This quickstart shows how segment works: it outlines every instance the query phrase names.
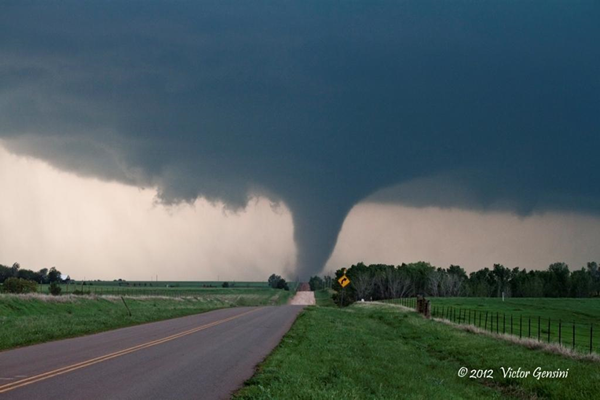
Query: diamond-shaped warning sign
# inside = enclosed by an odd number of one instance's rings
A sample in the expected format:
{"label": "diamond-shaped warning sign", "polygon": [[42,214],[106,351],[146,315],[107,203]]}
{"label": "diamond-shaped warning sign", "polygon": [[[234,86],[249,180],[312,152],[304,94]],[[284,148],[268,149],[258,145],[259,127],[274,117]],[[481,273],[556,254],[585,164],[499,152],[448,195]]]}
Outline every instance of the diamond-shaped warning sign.
{"label": "diamond-shaped warning sign", "polygon": [[348,285],[350,284],[350,282],[349,278],[345,275],[344,275],[338,279],[339,284],[344,288]]}

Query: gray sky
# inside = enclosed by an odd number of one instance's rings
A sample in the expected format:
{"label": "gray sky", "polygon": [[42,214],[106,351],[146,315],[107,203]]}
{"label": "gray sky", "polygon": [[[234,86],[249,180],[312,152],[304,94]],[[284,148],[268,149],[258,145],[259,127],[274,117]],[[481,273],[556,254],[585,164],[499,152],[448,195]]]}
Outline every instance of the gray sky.
{"label": "gray sky", "polygon": [[[197,199],[223,205],[227,210],[248,211],[247,202],[258,197],[282,205],[293,223],[294,262],[273,249],[273,263],[304,277],[320,271],[330,258],[347,215],[359,202],[405,206],[420,212],[427,207],[525,217],[536,215],[579,215],[594,220],[600,209],[599,163],[600,131],[600,5],[596,2],[441,2],[437,1],[275,2],[31,2],[3,2],[0,6],[0,138],[9,153],[34,157],[78,176],[153,190],[162,204],[197,203]],[[132,238],[130,254],[140,254]],[[436,240],[425,239],[434,253]],[[184,237],[192,243],[199,231]],[[250,229],[261,233],[266,223]]]}
{"label": "gray sky", "polygon": [[[233,211],[225,209],[222,203],[211,203],[201,199],[192,204],[165,206],[156,202],[156,188],[141,189],[118,183],[79,177],[72,173],[62,172],[39,160],[13,155],[0,146],[0,187],[10,189],[0,199],[0,263],[7,264],[18,261],[26,268],[38,269],[55,265],[74,278],[148,280],[158,275],[163,280],[260,280],[274,272],[281,272],[293,280],[296,255],[290,210],[282,204],[277,205],[264,198],[252,199],[244,210]],[[501,262],[507,266],[539,269],[559,260],[568,262],[572,268],[580,268],[586,261],[599,259],[600,218],[591,215],[554,212],[523,217],[507,212],[487,212],[452,208],[426,207],[421,208],[367,201],[354,207],[345,221],[334,251],[325,268],[326,273],[357,262],[398,264],[404,262],[427,260],[438,266],[462,265],[468,272]]]}

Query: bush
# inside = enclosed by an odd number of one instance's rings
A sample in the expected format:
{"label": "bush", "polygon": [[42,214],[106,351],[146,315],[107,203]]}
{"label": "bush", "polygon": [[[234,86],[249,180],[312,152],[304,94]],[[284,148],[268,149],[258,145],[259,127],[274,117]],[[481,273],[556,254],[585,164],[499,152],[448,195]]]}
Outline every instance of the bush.
{"label": "bush", "polygon": [[289,287],[285,279],[281,278],[277,283],[276,289],[283,289],[287,291],[289,291]]}
{"label": "bush", "polygon": [[52,282],[49,287],[49,293],[55,296],[60,295],[62,289],[56,282]]}
{"label": "bush", "polygon": [[11,277],[5,280],[3,287],[4,292],[9,293],[28,293],[37,291],[37,283],[34,281]]}
{"label": "bush", "polygon": [[222,287],[225,288],[229,288],[230,284],[229,286],[229,282],[223,282]]}

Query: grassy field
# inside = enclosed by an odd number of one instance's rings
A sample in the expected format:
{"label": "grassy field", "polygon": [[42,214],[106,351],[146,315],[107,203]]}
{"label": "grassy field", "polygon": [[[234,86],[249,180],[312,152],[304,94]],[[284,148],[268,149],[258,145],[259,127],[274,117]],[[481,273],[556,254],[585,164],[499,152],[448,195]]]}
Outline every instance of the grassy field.
{"label": "grassy field", "polygon": [[546,342],[559,342],[566,347],[576,349],[581,352],[589,352],[591,348],[595,351],[600,353],[600,299],[596,298],[581,299],[565,298],[507,298],[504,302],[498,298],[431,298],[432,315],[449,319],[457,322],[470,324],[499,333],[510,333],[516,336],[531,338]]}
{"label": "grassy field", "polygon": [[495,312],[518,315],[534,318],[540,317],[569,322],[575,322],[583,324],[600,323],[600,298],[588,298],[584,299],[566,298],[506,298],[504,302],[499,298],[430,298],[432,306],[439,307],[446,307],[450,306],[458,308]]}
{"label": "grassy field", "polygon": [[[76,292],[82,292],[86,294],[103,295],[154,295],[177,296],[186,296],[192,294],[215,293],[229,293],[233,290],[258,290],[262,289],[266,290],[270,289],[266,282],[229,282],[230,288],[223,288],[223,282],[209,281],[131,281],[124,282],[112,281],[86,281],[68,284],[59,284],[62,290],[61,294],[70,294]],[[38,285],[38,293],[49,293],[49,284]],[[288,282],[291,291],[295,291],[297,283],[296,282]]]}
{"label": "grassy field", "polygon": [[124,298],[132,313],[130,317],[120,297],[114,296],[52,296],[36,294],[22,295],[0,295],[0,350],[103,331],[143,323],[199,313],[220,308],[239,306],[272,305],[285,304],[292,295],[291,291],[268,289],[221,289],[213,292],[198,295],[174,298],[160,296],[156,297],[133,296]]}
{"label": "grassy field", "polygon": [[[280,345],[261,365],[258,372],[235,397],[239,399],[454,399],[596,399],[600,388],[600,366],[597,362],[581,361],[536,350],[468,332],[435,321],[423,319],[415,313],[403,311],[395,305],[354,304],[346,309],[330,307],[310,307],[301,315]],[[538,379],[531,376],[523,379],[503,377],[501,367],[534,371],[539,367],[546,371],[569,370],[568,378]],[[457,373],[462,366],[471,369],[493,370],[493,379],[458,377]]]}

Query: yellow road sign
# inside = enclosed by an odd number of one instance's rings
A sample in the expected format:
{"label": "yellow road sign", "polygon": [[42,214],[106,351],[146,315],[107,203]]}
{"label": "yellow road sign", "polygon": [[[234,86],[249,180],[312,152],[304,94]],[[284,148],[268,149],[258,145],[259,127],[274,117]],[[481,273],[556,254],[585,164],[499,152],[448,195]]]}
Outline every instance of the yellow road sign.
{"label": "yellow road sign", "polygon": [[344,288],[348,285],[350,284],[350,282],[349,278],[345,275],[344,275],[338,279],[339,284]]}

